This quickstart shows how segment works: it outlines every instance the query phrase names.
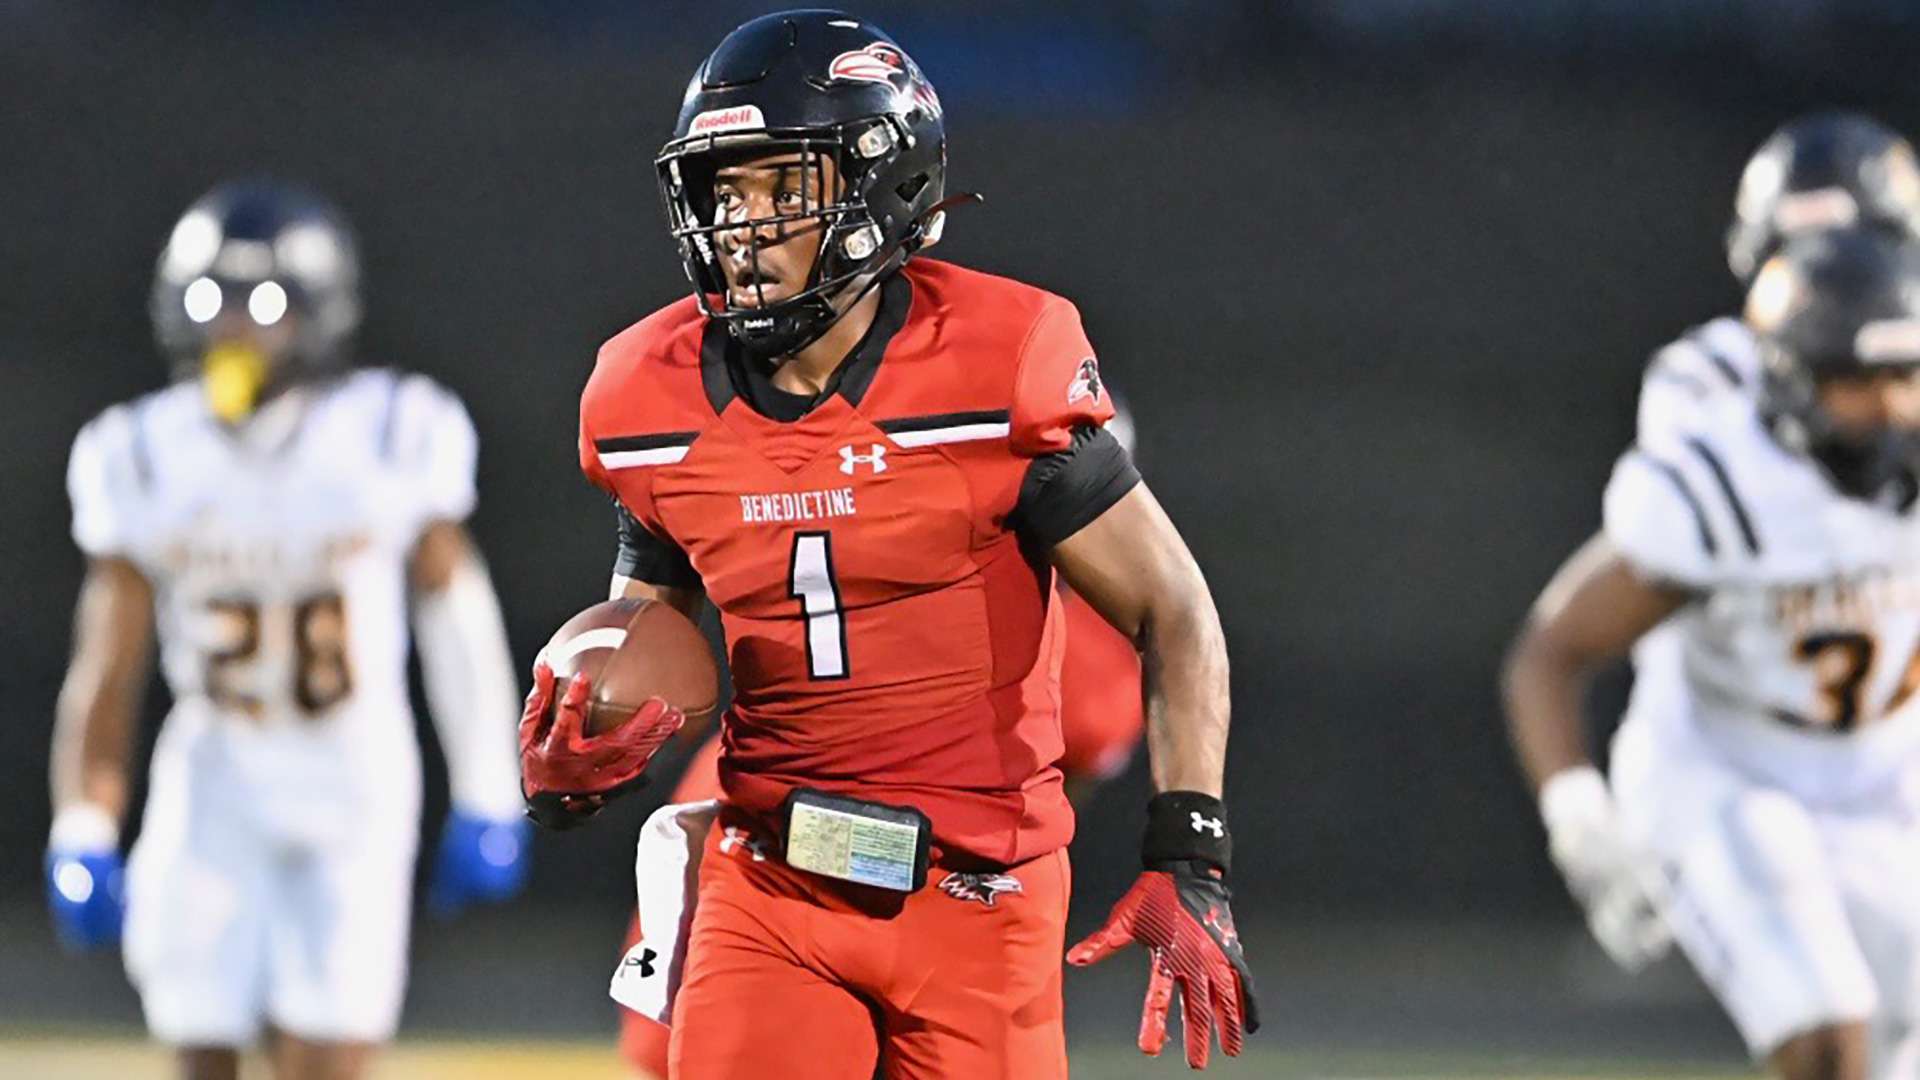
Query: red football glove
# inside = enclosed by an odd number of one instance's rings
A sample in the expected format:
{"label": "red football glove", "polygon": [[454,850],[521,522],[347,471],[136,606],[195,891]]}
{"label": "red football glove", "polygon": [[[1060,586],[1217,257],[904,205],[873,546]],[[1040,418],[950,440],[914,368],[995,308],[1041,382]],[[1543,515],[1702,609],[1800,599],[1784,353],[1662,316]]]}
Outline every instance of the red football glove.
{"label": "red football glove", "polygon": [[583,672],[571,677],[550,720],[547,715],[557,684],[552,668],[542,660],[534,668],[534,685],[526,700],[519,728],[519,740],[523,795],[528,805],[528,814],[537,824],[562,830],[582,823],[613,798],[645,784],[644,769],[663,743],[684,725],[685,715],[659,697],[649,699],[626,722],[597,735],[586,735],[584,727],[592,684]]}
{"label": "red football glove", "polygon": [[1221,1045],[1230,1057],[1241,1053],[1245,1035],[1258,1029],[1259,1021],[1252,983],[1229,908],[1229,892],[1217,869],[1199,860],[1184,860],[1145,871],[1112,910],[1104,927],[1069,950],[1067,960],[1078,967],[1096,963],[1136,941],[1149,949],[1151,972],[1138,1038],[1140,1050],[1157,1057],[1166,1043],[1168,1014],[1176,984],[1183,1002],[1183,1039],[1188,1064],[1197,1070],[1207,1067],[1216,1021]]}

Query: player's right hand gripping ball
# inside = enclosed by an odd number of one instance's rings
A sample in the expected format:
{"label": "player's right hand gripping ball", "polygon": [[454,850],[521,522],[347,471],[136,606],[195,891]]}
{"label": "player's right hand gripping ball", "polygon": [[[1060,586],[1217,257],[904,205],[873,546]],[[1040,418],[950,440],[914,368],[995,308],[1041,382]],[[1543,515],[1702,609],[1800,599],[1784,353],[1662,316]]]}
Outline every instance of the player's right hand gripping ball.
{"label": "player's right hand gripping ball", "polygon": [[548,828],[565,829],[582,823],[614,797],[644,785],[644,769],[662,744],[692,718],[710,714],[718,695],[717,670],[705,640],[691,622],[666,604],[642,599],[606,601],[577,614],[559,629],[535,663],[534,682],[519,725],[522,789],[531,819]]}
{"label": "player's right hand gripping ball", "polygon": [[[1242,1051],[1245,1035],[1258,1031],[1259,1019],[1253,984],[1234,924],[1224,873],[1229,853],[1221,804],[1215,799],[1192,792],[1170,792],[1156,797],[1150,805],[1145,870],[1112,910],[1104,927],[1069,950],[1067,961],[1077,966],[1094,964],[1136,941],[1148,949],[1152,969],[1137,1042],[1142,1052],[1156,1057],[1165,1046],[1168,1015],[1176,985],[1182,998],[1183,1041],[1189,1066],[1200,1070],[1208,1065],[1213,1031],[1217,1028],[1221,1046],[1230,1057]],[[1183,831],[1199,833],[1190,842]]]}

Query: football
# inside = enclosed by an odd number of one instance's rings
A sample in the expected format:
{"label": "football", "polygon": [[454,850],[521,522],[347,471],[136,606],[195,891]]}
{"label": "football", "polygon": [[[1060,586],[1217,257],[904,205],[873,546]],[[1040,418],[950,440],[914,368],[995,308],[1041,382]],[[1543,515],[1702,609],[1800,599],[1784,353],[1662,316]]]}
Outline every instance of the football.
{"label": "football", "polygon": [[572,616],[554,634],[540,654],[556,674],[556,701],[573,675],[585,672],[592,685],[584,731],[590,735],[601,734],[628,720],[649,698],[659,697],[686,714],[689,729],[698,730],[717,703],[719,682],[717,668],[708,642],[693,622],[669,605],[651,599],[625,598],[598,603]]}

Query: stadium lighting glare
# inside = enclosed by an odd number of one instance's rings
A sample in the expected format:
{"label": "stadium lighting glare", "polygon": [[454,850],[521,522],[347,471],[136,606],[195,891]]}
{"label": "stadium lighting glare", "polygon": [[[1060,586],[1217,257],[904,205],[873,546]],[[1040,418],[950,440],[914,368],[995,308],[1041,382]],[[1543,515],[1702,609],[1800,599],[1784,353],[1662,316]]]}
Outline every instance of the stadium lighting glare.
{"label": "stadium lighting glare", "polygon": [[284,316],[288,306],[288,297],[284,288],[277,282],[265,281],[255,286],[249,295],[248,312],[254,322],[262,327],[274,325]]}
{"label": "stadium lighting glare", "polygon": [[221,245],[222,235],[219,223],[212,215],[204,212],[194,212],[182,218],[171,235],[163,260],[163,274],[172,280],[178,281],[192,274],[204,272],[213,261]]}
{"label": "stadium lighting glare", "polygon": [[210,321],[218,314],[223,302],[222,292],[218,284],[210,278],[202,277],[192,282],[186,289],[184,295],[184,307],[189,318],[196,323],[204,324]]}
{"label": "stadium lighting glare", "polygon": [[482,857],[490,864],[497,867],[511,866],[518,859],[520,848],[520,841],[510,828],[488,828],[482,835],[479,842],[479,850]]}
{"label": "stadium lighting glare", "polygon": [[77,861],[67,861],[56,870],[54,884],[64,898],[76,904],[88,902],[94,890],[94,880],[87,868]]}

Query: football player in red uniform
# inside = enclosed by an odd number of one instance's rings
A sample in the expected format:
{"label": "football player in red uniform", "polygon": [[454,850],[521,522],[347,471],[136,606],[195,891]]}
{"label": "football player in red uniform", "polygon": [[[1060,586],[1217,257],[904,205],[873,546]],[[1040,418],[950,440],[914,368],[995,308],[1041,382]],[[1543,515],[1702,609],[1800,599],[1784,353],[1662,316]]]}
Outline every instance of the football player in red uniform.
{"label": "football player in red uniform", "polygon": [[[1203,1066],[1214,1029],[1230,1054],[1257,1025],[1251,985],[1228,905],[1229,836],[1221,797],[1229,705],[1225,643],[1207,586],[1185,545],[1104,425],[1113,409],[1072,304],[1011,280],[908,256],[937,239],[944,212],[945,139],[939,98],[900,47],[873,25],[835,12],[766,15],[730,33],[695,75],[658,164],[668,215],[695,292],[609,340],[582,397],[581,467],[622,509],[616,592],[658,598],[690,613],[710,600],[720,611],[736,696],[722,723],[719,804],[684,917],[660,928],[663,953],[628,956],[638,978],[671,985],[670,1075],[826,1077],[1065,1076],[1060,963],[1069,885],[1064,849],[1074,826],[1060,771],[1059,673],[1064,639],[1054,571],[1142,650],[1153,783],[1141,875],[1102,929],[1067,955],[1090,964],[1137,940],[1153,962],[1140,1046],[1159,1052],[1174,986],[1181,988],[1188,1062]],[[636,779],[630,745],[658,740],[653,711],[609,733],[582,735],[578,687],[555,703],[552,673],[538,670],[522,728],[523,775],[535,820],[566,827]]]}
{"label": "football player in red uniform", "polygon": [[[1067,795],[1076,810],[1083,810],[1093,790],[1125,769],[1143,739],[1145,721],[1140,657],[1131,640],[1106,621],[1092,606],[1062,582],[1056,585],[1064,619],[1065,646],[1060,677],[1063,754],[1059,762]],[[620,1055],[641,1080],[666,1077],[669,1028],[634,1008],[620,1008]],[[706,735],[687,764],[667,801],[673,806],[720,798],[719,761],[721,741],[717,732]],[[1135,450],[1132,415],[1116,396],[1111,398],[1115,416],[1104,426],[1131,456]],[[622,947],[623,954],[641,941],[640,913],[636,910],[628,925]]]}

